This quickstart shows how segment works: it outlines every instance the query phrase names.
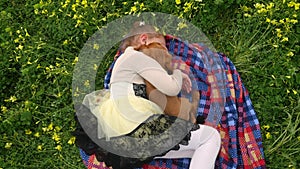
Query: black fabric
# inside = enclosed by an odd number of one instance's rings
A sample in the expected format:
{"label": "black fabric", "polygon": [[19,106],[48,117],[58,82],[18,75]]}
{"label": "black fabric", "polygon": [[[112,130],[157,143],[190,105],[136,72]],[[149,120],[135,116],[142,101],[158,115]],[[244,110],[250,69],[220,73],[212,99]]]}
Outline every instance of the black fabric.
{"label": "black fabric", "polygon": [[[143,164],[148,163],[153,160],[153,156],[147,154],[152,153],[145,151],[140,153],[147,155],[143,158],[136,158],[122,157],[113,153],[107,151],[103,149],[97,144],[92,140],[97,138],[96,137],[90,138],[83,129],[94,129],[92,135],[97,137],[97,118],[92,114],[88,108],[83,105],[75,105],[76,113],[75,117],[76,125],[76,130],[72,133],[76,138],[75,144],[89,155],[95,154],[98,161],[103,162],[108,166],[111,166],[115,169],[130,169],[135,168],[142,167]],[[142,138],[146,140],[138,144],[145,145],[147,151],[147,138],[151,138],[153,136],[159,135],[159,139],[154,141],[157,141],[157,147],[161,147],[165,146],[176,145],[156,156],[161,156],[165,154],[171,150],[179,150],[179,144],[188,145],[188,140],[189,142],[191,136],[190,131],[199,129],[199,125],[196,125],[189,122],[175,117],[162,114],[163,115],[154,115],[140,125],[133,131],[124,136],[131,136],[130,137],[134,138]],[[123,136],[120,136],[113,138],[108,142],[102,141],[108,144],[104,147],[108,146],[116,149],[120,148],[120,151],[122,148],[134,151],[136,144],[133,143],[125,137]],[[146,86],[142,84],[134,84],[134,90],[136,95],[142,97],[146,99]],[[184,138],[179,140],[172,139],[178,137],[178,133],[187,133]],[[162,134],[165,130],[169,129],[172,125],[176,127],[166,134]],[[153,147],[154,150],[156,147]]]}

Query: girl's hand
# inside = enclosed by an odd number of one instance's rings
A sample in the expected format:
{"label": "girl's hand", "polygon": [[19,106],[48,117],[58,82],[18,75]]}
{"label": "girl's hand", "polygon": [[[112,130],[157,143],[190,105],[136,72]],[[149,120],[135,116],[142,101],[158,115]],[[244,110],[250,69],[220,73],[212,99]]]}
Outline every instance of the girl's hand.
{"label": "girl's hand", "polygon": [[192,89],[192,84],[190,79],[188,75],[182,72],[182,79],[183,81],[182,86],[182,90],[187,91],[185,92],[190,93]]}

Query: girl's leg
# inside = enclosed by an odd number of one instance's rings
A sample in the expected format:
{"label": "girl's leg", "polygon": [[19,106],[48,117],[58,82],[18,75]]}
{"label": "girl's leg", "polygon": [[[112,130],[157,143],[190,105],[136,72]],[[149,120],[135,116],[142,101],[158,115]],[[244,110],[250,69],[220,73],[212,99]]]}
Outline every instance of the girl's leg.
{"label": "girl's leg", "polygon": [[220,135],[217,130],[211,127],[203,125],[200,125],[200,129],[191,132],[191,138],[188,145],[187,146],[181,145],[180,144],[180,149],[176,151],[174,150],[168,152],[165,156],[161,157],[156,157],[159,158],[191,158],[190,169],[213,169],[214,167],[215,161],[217,156],[219,152],[221,141]]}

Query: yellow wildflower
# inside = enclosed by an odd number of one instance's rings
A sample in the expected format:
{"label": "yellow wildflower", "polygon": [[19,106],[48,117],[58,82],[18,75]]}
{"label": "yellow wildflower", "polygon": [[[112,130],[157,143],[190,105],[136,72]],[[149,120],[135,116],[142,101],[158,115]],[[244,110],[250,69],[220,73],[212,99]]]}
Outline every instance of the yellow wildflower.
{"label": "yellow wildflower", "polygon": [[79,58],[77,57],[76,56],[72,64],[76,64],[77,63]]}
{"label": "yellow wildflower", "polygon": [[278,21],[281,23],[284,23],[284,20],[282,19]]}
{"label": "yellow wildflower", "polygon": [[181,4],[181,0],[175,0],[175,2],[177,5]]}
{"label": "yellow wildflower", "polygon": [[93,47],[93,49],[98,50],[99,50],[100,47],[99,44],[94,44]]}
{"label": "yellow wildflower", "polygon": [[[62,95],[60,91],[57,95],[57,97],[61,97]],[[57,131],[61,130],[60,129],[60,127],[56,126],[55,129]],[[59,128],[59,130],[56,129]]]}
{"label": "yellow wildflower", "polygon": [[281,33],[277,33],[277,37],[280,37],[278,38],[282,37],[282,34]]}
{"label": "yellow wildflower", "polygon": [[295,6],[295,10],[299,10],[300,4],[300,3],[296,3]]}
{"label": "yellow wildflower", "polygon": [[274,18],[271,22],[271,24],[275,25],[278,24],[277,20],[275,19]]}
{"label": "yellow wildflower", "polygon": [[60,138],[58,134],[56,133],[54,133],[52,137],[52,139],[56,141],[57,142],[61,141],[60,140]]}
{"label": "yellow wildflower", "polygon": [[247,13],[245,13],[244,16],[247,17],[251,17],[251,15]]}
{"label": "yellow wildflower", "polygon": [[245,12],[251,11],[249,10],[251,9],[246,6],[242,6],[241,9]]}
{"label": "yellow wildflower", "polygon": [[270,76],[274,79],[276,79],[274,75],[272,75]]}
{"label": "yellow wildflower", "polygon": [[268,4],[266,8],[269,9],[273,8],[274,7],[274,3],[270,3],[269,6]]}
{"label": "yellow wildflower", "polygon": [[39,132],[37,132],[33,135],[36,137],[40,137],[40,136]]}
{"label": "yellow wildflower", "polygon": [[85,7],[87,7],[87,0],[82,0],[81,4]]}
{"label": "yellow wildflower", "polygon": [[77,19],[78,17],[78,15],[77,14],[73,14],[75,15],[71,18],[73,19]]}
{"label": "yellow wildflower", "polygon": [[11,148],[12,144],[13,143],[6,143],[4,148],[8,149]]}
{"label": "yellow wildflower", "polygon": [[62,146],[60,145],[58,145],[54,148],[57,149],[59,151],[61,151],[62,150]]}
{"label": "yellow wildflower", "polygon": [[284,76],[289,79],[292,77],[290,76]]}
{"label": "yellow wildflower", "polygon": [[26,129],[25,132],[26,135],[28,135],[32,134],[32,131],[30,129]]}
{"label": "yellow wildflower", "polygon": [[187,24],[186,24],[182,22],[181,21],[178,25],[177,30],[179,30],[187,27]]}
{"label": "yellow wildflower", "polygon": [[30,37],[29,33],[28,32],[26,28],[25,31],[25,35],[26,37]]}
{"label": "yellow wildflower", "polygon": [[292,52],[290,52],[286,55],[289,56],[294,56],[294,53]]}
{"label": "yellow wildflower", "polygon": [[277,28],[275,29],[277,33],[281,33],[282,32],[281,29]]}
{"label": "yellow wildflower", "polygon": [[296,3],[292,1],[287,4],[289,8],[290,7],[293,7],[295,4]]}
{"label": "yellow wildflower", "polygon": [[294,24],[298,23],[298,20],[292,19],[289,21]]}
{"label": "yellow wildflower", "polygon": [[3,113],[7,112],[7,107],[6,107],[2,105],[1,106],[1,110]]}
{"label": "yellow wildflower", "polygon": [[76,6],[78,5],[74,4],[73,3],[72,7],[71,7],[74,12],[76,12]]}
{"label": "yellow wildflower", "polygon": [[14,96],[12,96],[8,99],[3,100],[6,102],[14,102],[18,99]]}
{"label": "yellow wildflower", "polygon": [[39,12],[38,9],[35,9],[34,12],[36,15],[40,13]]}
{"label": "yellow wildflower", "polygon": [[268,11],[264,8],[259,9],[257,12],[260,13],[266,13]]}
{"label": "yellow wildflower", "polygon": [[281,42],[285,42],[288,41],[288,37],[283,37],[281,41]]}
{"label": "yellow wildflower", "polygon": [[68,44],[68,40],[65,40],[63,43],[63,45],[67,45]]}
{"label": "yellow wildflower", "polygon": [[73,144],[75,143],[76,138],[74,136],[70,138],[68,142],[68,144],[72,145]]}
{"label": "yellow wildflower", "polygon": [[269,139],[271,138],[271,136],[270,132],[267,132],[266,134],[266,138]]}
{"label": "yellow wildflower", "polygon": [[41,151],[42,149],[42,145],[38,145],[37,148],[38,151]]}
{"label": "yellow wildflower", "polygon": [[90,87],[90,83],[89,80],[87,80],[84,82],[84,86],[88,87],[89,85]]}
{"label": "yellow wildflower", "polygon": [[64,4],[63,3],[62,8],[66,8],[68,4]]}
{"label": "yellow wildflower", "polygon": [[53,123],[52,122],[48,125],[47,130],[48,131],[54,130],[53,129]]}
{"label": "yellow wildflower", "polygon": [[19,44],[20,45],[16,48],[20,50],[21,50],[25,47],[23,45]]}
{"label": "yellow wildflower", "polygon": [[265,5],[264,4],[256,3],[254,6],[255,8],[260,9],[265,7]]}
{"label": "yellow wildflower", "polygon": [[[61,127],[57,126],[56,125],[54,130],[57,131],[57,132],[61,130]],[[58,94],[59,98],[61,95],[60,91]]]}
{"label": "yellow wildflower", "polygon": [[266,22],[270,23],[272,21],[268,18],[266,18]]}
{"label": "yellow wildflower", "polygon": [[93,67],[94,70],[96,71],[98,68],[97,64],[94,64]]}
{"label": "yellow wildflower", "polygon": [[132,12],[135,13],[137,11],[137,7],[136,6],[132,6],[131,9],[131,14]]}
{"label": "yellow wildflower", "polygon": [[26,107],[30,105],[30,103],[27,99],[24,103]]}
{"label": "yellow wildflower", "polygon": [[298,11],[300,4],[300,3],[297,3],[292,1],[288,3],[288,7],[294,7],[296,11],[297,9]]}
{"label": "yellow wildflower", "polygon": [[75,27],[77,27],[81,25],[82,23],[82,21],[78,19],[76,24]]}
{"label": "yellow wildflower", "polygon": [[184,13],[185,13],[191,10],[192,3],[189,2],[188,4],[187,2],[185,3],[183,9],[184,7]]}
{"label": "yellow wildflower", "polygon": [[44,68],[47,70],[45,71],[50,71],[50,68],[48,67]]}
{"label": "yellow wildflower", "polygon": [[48,12],[48,10],[47,9],[43,9],[41,13],[43,14],[47,14]]}
{"label": "yellow wildflower", "polygon": [[83,29],[82,31],[84,36],[86,33],[86,29]]}
{"label": "yellow wildflower", "polygon": [[286,22],[290,22],[290,19],[289,18],[285,18]]}
{"label": "yellow wildflower", "polygon": [[43,127],[42,129],[44,132],[48,131],[47,127]]}
{"label": "yellow wildflower", "polygon": [[140,5],[140,9],[144,9],[144,5],[145,7],[144,3],[141,3]]}
{"label": "yellow wildflower", "polygon": [[264,125],[263,128],[267,130],[271,127],[268,125]]}
{"label": "yellow wildflower", "polygon": [[295,96],[297,93],[297,91],[293,89],[294,90],[292,90]]}

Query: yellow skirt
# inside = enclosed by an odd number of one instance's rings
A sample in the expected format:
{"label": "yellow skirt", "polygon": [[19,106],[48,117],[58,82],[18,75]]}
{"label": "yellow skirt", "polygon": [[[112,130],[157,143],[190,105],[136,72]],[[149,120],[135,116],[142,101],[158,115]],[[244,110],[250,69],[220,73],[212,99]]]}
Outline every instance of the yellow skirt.
{"label": "yellow skirt", "polygon": [[103,89],[92,93],[87,95],[84,100],[83,104],[90,108],[91,112],[97,117],[98,123],[98,139],[104,138],[108,139],[112,137],[128,134],[136,128],[143,122],[147,119],[154,114],[163,114],[163,110],[158,106],[154,103],[148,100],[138,96],[130,95],[123,97],[114,98],[110,96],[109,90]]}

